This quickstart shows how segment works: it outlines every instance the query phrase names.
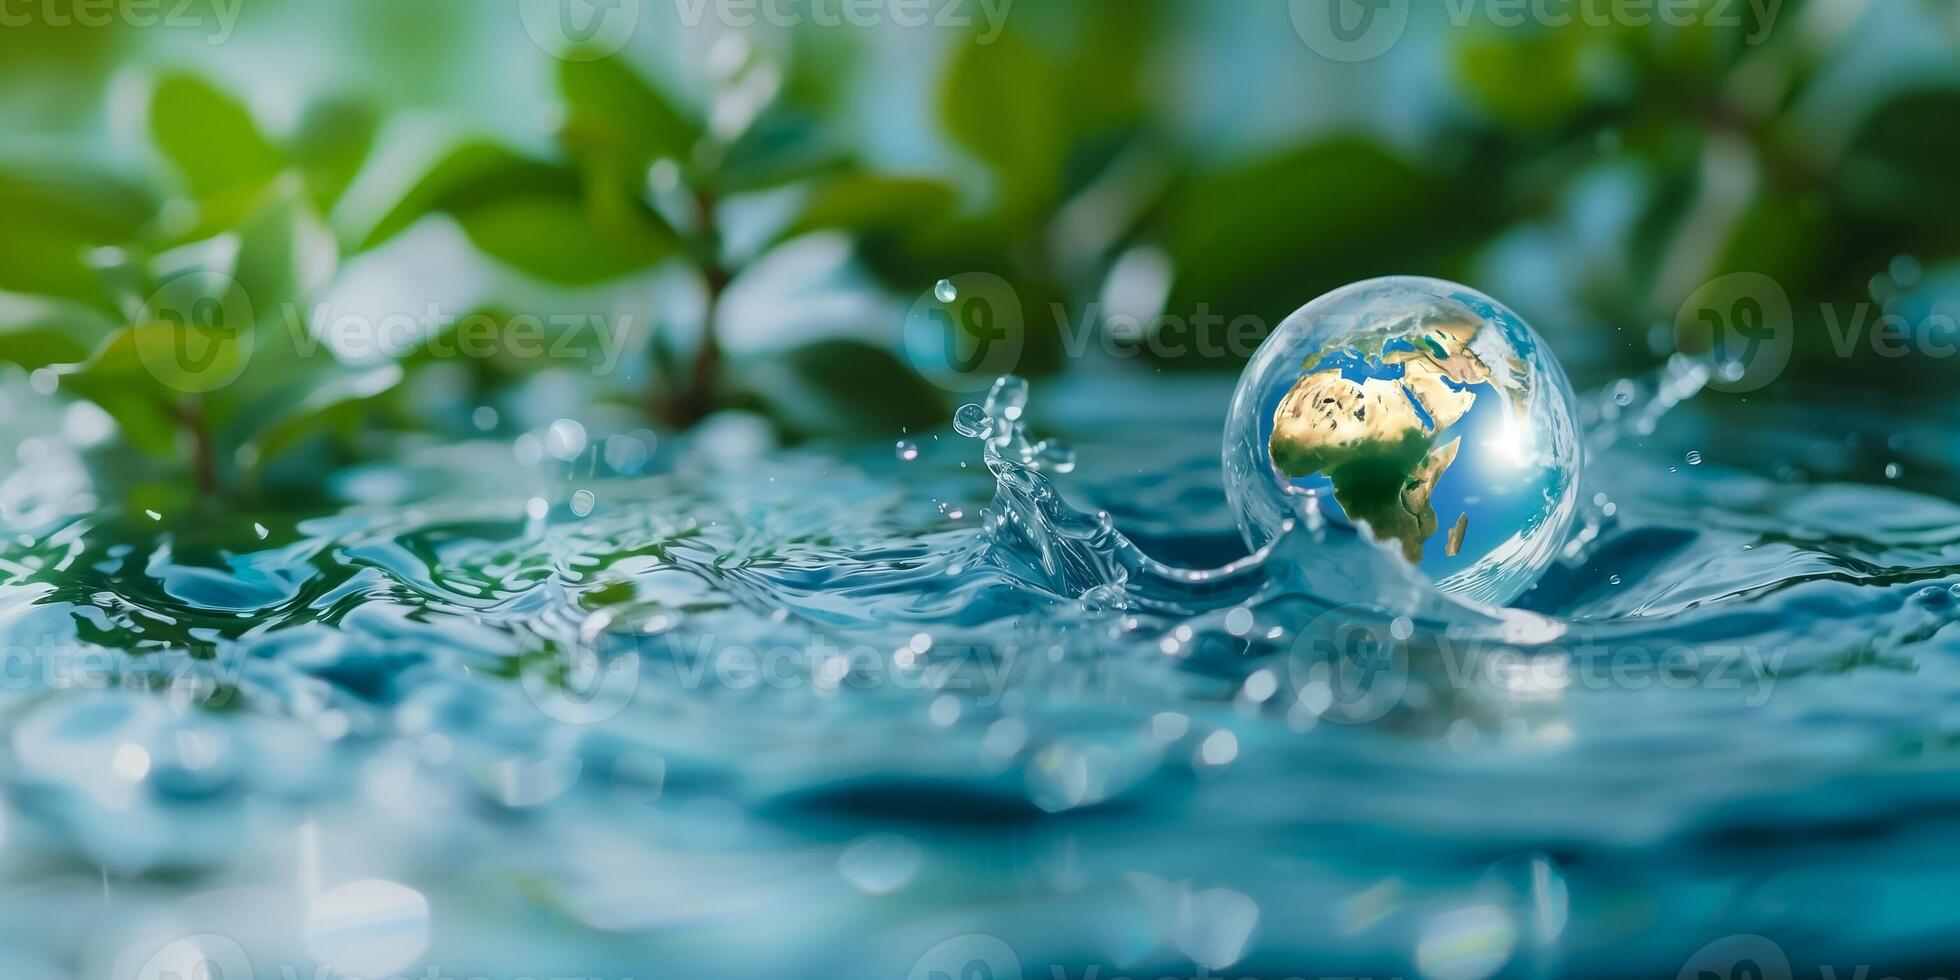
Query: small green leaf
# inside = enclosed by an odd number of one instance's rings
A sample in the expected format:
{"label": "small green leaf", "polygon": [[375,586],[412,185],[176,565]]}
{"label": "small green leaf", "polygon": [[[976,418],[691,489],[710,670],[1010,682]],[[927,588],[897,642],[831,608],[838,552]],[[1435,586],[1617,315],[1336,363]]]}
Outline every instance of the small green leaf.
{"label": "small green leaf", "polygon": [[323,354],[315,369],[293,386],[289,395],[273,404],[261,406],[255,416],[256,424],[245,442],[255,448],[260,459],[270,459],[292,448],[306,437],[333,424],[338,417],[394,387],[403,377],[402,367],[392,362],[364,367],[347,366]]}
{"label": "small green leaf", "polygon": [[1305,301],[1343,283],[1387,274],[1437,272],[1471,245],[1482,222],[1477,202],[1458,198],[1444,181],[1368,138],[1333,138],[1194,181],[1174,193],[1163,218],[1176,279],[1167,309],[1180,316],[1194,316],[1200,308],[1228,319],[1249,314],[1272,324]]}
{"label": "small green leaf", "polygon": [[1863,122],[1836,172],[1841,197],[1858,212],[1878,218],[1932,226],[1946,232],[1960,214],[1960,189],[1952,178],[1955,161],[1960,159],[1960,127],[1938,122],[1960,118],[1960,89],[1934,88],[1906,92],[1884,103]]}
{"label": "small green leaf", "polygon": [[858,233],[875,229],[901,227],[937,221],[950,212],[957,197],[949,186],[932,179],[863,175],[845,177],[825,183],[812,191],[799,214],[777,238],[785,240],[818,230],[835,229]]}
{"label": "small green leaf", "polygon": [[112,305],[103,284],[86,258],[94,248],[126,244],[138,237],[157,212],[158,201],[143,188],[68,161],[34,167],[0,167],[0,259],[0,288],[80,300],[109,309]]}
{"label": "small green leaf", "polygon": [[575,195],[580,187],[579,175],[570,168],[529,159],[495,144],[472,142],[461,145],[435,164],[373,228],[362,245],[363,249],[373,248],[396,235],[430,212],[459,210],[512,195],[545,193]]}
{"label": "small green leaf", "polygon": [[943,420],[944,408],[939,392],[887,350],[855,340],[833,339],[745,360],[740,374],[744,385],[784,428],[801,435],[834,435],[896,432],[902,427],[924,427]]}
{"label": "small green leaf", "polygon": [[609,157],[636,174],[655,158],[668,157],[686,161],[702,132],[700,125],[672,103],[660,91],[616,55],[585,61],[569,59],[559,61],[559,86],[568,111],[562,138],[574,153]]}
{"label": "small green leaf", "polygon": [[1057,196],[1066,150],[1061,73],[1041,53],[1010,32],[990,44],[963,44],[951,67],[941,95],[941,111],[948,133],[966,150],[995,171],[1004,210],[1019,219],[1030,220],[1044,211]]}
{"label": "small green leaf", "polygon": [[288,152],[305,180],[312,203],[322,213],[329,211],[349,186],[367,159],[374,143],[377,121],[371,108],[361,103],[338,100],[316,102],[308,108],[288,148]]}
{"label": "small green leaf", "polygon": [[49,366],[81,363],[116,326],[100,313],[82,304],[0,293],[0,360],[31,370]]}
{"label": "small green leaf", "polygon": [[126,440],[143,451],[164,457],[176,452],[176,429],[171,417],[177,392],[169,388],[145,367],[138,343],[139,333],[158,350],[169,351],[174,345],[174,337],[169,333],[176,325],[157,322],[126,327],[114,332],[86,362],[62,371],[61,388],[97,405],[115,419]]}
{"label": "small green leaf", "polygon": [[490,255],[525,272],[553,282],[576,285],[601,282],[643,269],[671,253],[674,242],[649,221],[632,230],[600,223],[578,200],[564,195],[522,194],[483,201],[458,211],[456,217],[473,242]]}
{"label": "small green leaf", "polygon": [[271,180],[282,167],[280,154],[260,132],[243,105],[209,83],[190,75],[170,74],[160,78],[153,93],[150,112],[150,131],[156,147],[183,175],[195,196],[202,198],[239,188],[261,185]]}

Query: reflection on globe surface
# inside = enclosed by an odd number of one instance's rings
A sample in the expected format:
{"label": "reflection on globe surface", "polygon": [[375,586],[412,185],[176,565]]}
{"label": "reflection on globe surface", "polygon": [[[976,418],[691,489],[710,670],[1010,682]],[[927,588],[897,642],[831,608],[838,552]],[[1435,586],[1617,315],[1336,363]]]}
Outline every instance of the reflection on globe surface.
{"label": "reflection on globe surface", "polygon": [[1255,355],[1235,392],[1225,449],[1227,489],[1249,544],[1262,546],[1300,506],[1317,506],[1330,520],[1359,523],[1450,592],[1483,602],[1504,603],[1522,593],[1556,555],[1574,513],[1581,458],[1570,385],[1536,334],[1506,307],[1468,287],[1433,279],[1399,277],[1356,283],[1315,300],[1285,320]]}

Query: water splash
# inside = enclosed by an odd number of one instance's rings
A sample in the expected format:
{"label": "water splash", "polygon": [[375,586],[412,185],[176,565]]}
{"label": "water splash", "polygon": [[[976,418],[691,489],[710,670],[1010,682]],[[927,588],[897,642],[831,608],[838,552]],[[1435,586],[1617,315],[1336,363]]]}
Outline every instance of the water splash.
{"label": "water splash", "polygon": [[[1720,427],[1683,408],[1707,372],[1683,361],[1588,398],[1588,448],[1612,484],[1585,487],[1581,533],[1518,610],[1451,601],[1390,554],[1308,512],[1257,554],[1223,554],[1235,537],[1215,482],[1217,433],[1187,402],[1131,429],[1081,425],[1084,466],[1059,442],[1038,438],[1026,386],[1009,379],[955,420],[985,465],[961,470],[956,438],[906,463],[890,449],[784,451],[734,468],[672,446],[640,476],[579,481],[593,505],[581,516],[568,486],[509,480],[509,449],[423,462],[410,485],[466,488],[404,504],[285,518],[98,512],[0,536],[0,637],[29,669],[0,691],[7,754],[5,848],[37,857],[15,875],[36,898],[7,917],[17,956],[76,963],[83,943],[56,918],[106,900],[116,907],[86,945],[147,958],[162,942],[135,925],[181,907],[258,953],[305,932],[307,908],[348,881],[387,880],[424,897],[437,921],[425,958],[456,974],[629,972],[656,947],[675,972],[726,972],[726,953],[674,946],[675,927],[745,930],[764,920],[804,935],[793,964],[754,954],[780,976],[869,970],[902,977],[957,925],[980,922],[1028,962],[1178,974],[1200,960],[1252,975],[1341,958],[1400,973],[1456,961],[1464,936],[1511,959],[1556,955],[1565,969],[1674,970],[1702,942],[1683,917],[1714,893],[1736,912],[1724,931],[1781,928],[1839,950],[1898,934],[1784,878],[1738,884],[1723,865],[1765,838],[1877,874],[1924,870],[1922,848],[1870,845],[1873,826],[1909,842],[1944,837],[1959,792],[1933,778],[1960,683],[1960,507],[1905,487],[1847,483],[1863,460],[1809,456],[1831,418],[1791,416]],[[1054,404],[1144,404],[1059,387]],[[1644,913],[1636,933],[1600,938],[1628,916],[1627,894]],[[1666,476],[1691,446],[1712,461]],[[1952,480],[1932,459],[1904,476]]]}

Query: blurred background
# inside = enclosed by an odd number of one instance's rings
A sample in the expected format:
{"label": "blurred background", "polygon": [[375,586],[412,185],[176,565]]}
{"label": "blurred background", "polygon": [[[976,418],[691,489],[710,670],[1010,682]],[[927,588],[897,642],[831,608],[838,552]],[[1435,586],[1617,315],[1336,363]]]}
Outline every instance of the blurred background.
{"label": "blurred background", "polygon": [[400,449],[578,417],[603,429],[681,430],[729,411],[763,419],[780,439],[892,433],[938,422],[995,374],[1234,372],[1278,318],[1330,287],[1374,275],[1417,272],[1462,280],[1510,303],[1551,340],[1581,389],[1645,370],[1719,326],[1771,341],[1770,363],[1734,380],[1728,401],[1932,397],[1956,338],[1960,11],[1944,0],[1622,3],[1114,2],[746,0],[300,3],[275,0],[9,0],[0,49],[0,357],[33,392],[83,404],[96,469],[146,507],[209,494],[303,503],[332,468]]}

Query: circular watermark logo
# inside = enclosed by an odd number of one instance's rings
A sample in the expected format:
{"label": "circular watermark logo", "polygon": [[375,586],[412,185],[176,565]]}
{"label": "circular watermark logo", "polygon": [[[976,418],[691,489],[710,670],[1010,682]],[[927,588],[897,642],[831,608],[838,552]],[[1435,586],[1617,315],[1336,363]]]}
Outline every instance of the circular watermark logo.
{"label": "circular watermark logo", "polygon": [[907,360],[924,378],[955,394],[987,390],[999,376],[1013,373],[1019,365],[1025,342],[1025,322],[1018,294],[1006,280],[989,272],[965,272],[941,281],[914,302],[905,321],[902,341]]}
{"label": "circular watermark logo", "polygon": [[189,394],[211,392],[231,384],[243,373],[253,354],[255,321],[252,305],[242,286],[228,274],[211,270],[189,270],[169,277],[145,299],[130,333],[135,352],[146,370],[165,386]]}
{"label": "circular watermark logo", "polygon": [[1408,687],[1408,638],[1414,633],[1412,624],[1381,607],[1367,604],[1351,604],[1331,608],[1303,627],[1291,646],[1288,662],[1293,691],[1301,704],[1324,720],[1344,724],[1366,724],[1380,719],[1402,701]]}
{"label": "circular watermark logo", "polygon": [[1407,28],[1409,17],[1409,0],[1289,0],[1288,11],[1295,32],[1307,46],[1320,55],[1334,61],[1349,63],[1371,60],[1384,54],[1400,40]]}
{"label": "circular watermark logo", "polygon": [[231,938],[215,934],[198,934],[177,939],[165,945],[141,963],[133,973],[121,974],[133,980],[250,980],[256,975],[251,961],[242,946]]}
{"label": "circular watermark logo", "polygon": [[948,939],[934,946],[918,959],[907,975],[907,980],[1022,980],[1023,972],[1019,957],[1008,944],[994,936],[982,934],[966,934]]}
{"label": "circular watermark logo", "polygon": [[1694,291],[1676,314],[1675,343],[1680,352],[1710,359],[1712,374],[1707,387],[1736,394],[1760,389],[1779,377],[1791,358],[1793,328],[1792,306],[1788,295],[1774,279],[1760,273],[1736,272],[1714,279]]}
{"label": "circular watermark logo", "polygon": [[526,34],[546,53],[565,60],[580,61],[596,60],[616,53],[630,41],[640,22],[642,0],[518,0],[520,17]]}
{"label": "circular watermark logo", "polygon": [[1786,954],[1775,942],[1761,935],[1739,934],[1718,939],[1703,946],[1688,960],[1677,974],[1677,980],[1791,980],[1792,968]]}
{"label": "circular watermark logo", "polygon": [[598,612],[583,625],[577,642],[554,644],[551,658],[522,671],[519,683],[534,706],[553,720],[572,725],[591,725],[607,721],[621,712],[635,697],[641,678],[641,659],[636,650],[609,651],[605,646],[611,616]]}

